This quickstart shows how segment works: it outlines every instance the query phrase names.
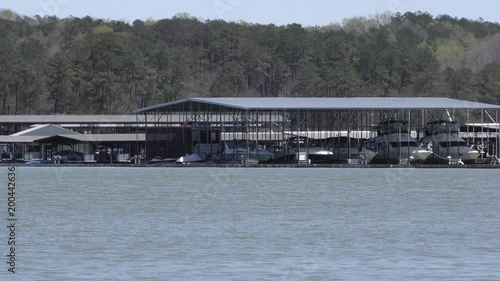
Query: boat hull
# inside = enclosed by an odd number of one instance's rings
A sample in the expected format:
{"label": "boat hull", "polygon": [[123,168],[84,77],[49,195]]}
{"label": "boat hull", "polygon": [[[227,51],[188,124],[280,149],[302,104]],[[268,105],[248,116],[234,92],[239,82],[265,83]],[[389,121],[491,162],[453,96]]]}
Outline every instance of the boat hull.
{"label": "boat hull", "polygon": [[[450,159],[460,159],[466,164],[473,164],[481,155],[479,151],[471,148],[467,146],[441,147],[437,141],[433,141],[433,145],[432,154],[425,162],[425,164],[447,164]],[[424,138],[423,141],[429,141]]]}
{"label": "boat hull", "polygon": [[459,132],[460,129],[458,121],[455,121],[451,120],[441,120],[429,122],[426,127],[426,136],[422,138],[422,143],[423,143],[432,148],[433,155],[427,159],[426,164],[448,164],[451,159],[456,160],[460,160],[465,164],[473,164],[480,156],[480,151],[476,150],[474,146],[469,146],[464,139],[460,137]]}
{"label": "boat hull", "polygon": [[[310,148],[309,150],[302,148],[300,152],[308,153],[308,159],[313,163],[338,164],[344,164],[348,162],[348,159],[362,159],[366,156],[366,163],[370,164],[377,154],[376,152],[370,149],[360,149],[357,147],[352,147],[349,153],[347,148],[327,150],[325,149]],[[292,149],[288,149],[285,154],[283,151],[277,154],[275,158],[275,162],[296,162],[297,160],[298,149],[294,148]]]}
{"label": "boat hull", "polygon": [[181,157],[174,162],[177,164],[187,164],[195,162],[204,162],[204,161],[201,157],[196,154],[190,154]]}
{"label": "boat hull", "polygon": [[333,152],[342,163],[347,163],[349,158],[350,159],[358,159],[363,160],[366,156],[366,164],[370,164],[377,155],[377,153],[373,150],[365,148],[353,147],[351,147],[350,151],[346,148],[340,148],[342,149],[335,148],[334,147]]}
{"label": "boat hull", "polygon": [[256,146],[250,147],[238,146],[236,141],[223,141],[220,145],[216,160],[222,162],[236,162],[252,160],[257,161],[260,163],[264,162],[268,162],[272,159],[274,155],[269,151],[265,149]]}
{"label": "boat hull", "polygon": [[448,164],[451,158],[452,159],[459,159],[465,164],[474,164],[479,157],[480,155],[479,151],[468,151],[470,152],[462,153],[449,153],[451,154],[446,156],[433,153],[425,162],[425,164]]}
{"label": "boat hull", "polygon": [[424,163],[431,156],[432,152],[426,150],[422,150],[417,148],[415,148],[408,151],[407,149],[403,149],[400,151],[397,149],[387,152],[382,151],[373,159],[372,164],[399,164],[403,159],[408,159],[411,164],[420,164]]}
{"label": "boat hull", "polygon": [[413,164],[420,164],[425,162],[432,153],[432,151],[425,149],[418,145],[414,139],[408,135],[386,135],[381,137],[377,137],[374,142],[374,147],[377,148],[377,155],[372,162],[374,164],[398,164],[405,159]]}
{"label": "boat hull", "polygon": [[262,153],[258,154],[254,153],[249,153],[247,154],[243,152],[239,153],[235,153],[229,152],[231,153],[226,153],[221,157],[219,157],[218,161],[232,161],[230,162],[238,161],[238,162],[243,160],[247,158],[256,160],[260,163],[263,162],[267,162],[271,160],[273,156],[272,154],[268,153]]}

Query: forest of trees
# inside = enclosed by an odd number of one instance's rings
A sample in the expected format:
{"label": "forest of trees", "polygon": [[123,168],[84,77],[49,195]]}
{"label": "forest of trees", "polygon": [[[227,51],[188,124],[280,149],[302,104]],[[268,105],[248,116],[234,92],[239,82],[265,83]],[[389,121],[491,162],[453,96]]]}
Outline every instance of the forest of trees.
{"label": "forest of trees", "polygon": [[138,108],[188,97],[370,97],[445,97],[500,104],[500,24],[477,20],[459,19],[444,15],[435,17],[427,13],[381,14],[367,18],[355,17],[327,26],[306,27],[296,24],[281,26],[211,20],[201,21],[187,14],[179,14],[171,19],[127,22],[85,18],[28,17],[20,16],[8,10],[0,10],[0,114],[128,114]]}

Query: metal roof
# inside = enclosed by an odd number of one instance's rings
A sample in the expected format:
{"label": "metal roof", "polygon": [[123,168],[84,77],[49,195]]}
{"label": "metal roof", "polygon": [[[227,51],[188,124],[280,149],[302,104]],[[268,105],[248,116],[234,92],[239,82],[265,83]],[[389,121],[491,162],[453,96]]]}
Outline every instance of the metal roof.
{"label": "metal roof", "polygon": [[0,135],[0,143],[32,143],[37,139],[42,138],[39,136],[10,136]]}
{"label": "metal roof", "polygon": [[500,129],[500,123],[468,123],[464,125],[468,126],[481,128],[488,129]]}
{"label": "metal roof", "polygon": [[7,136],[0,136],[0,143],[28,143],[47,142],[53,139],[66,139],[71,141],[95,143],[108,142],[124,142],[145,141],[145,134],[81,134],[77,132],[63,128],[59,126],[51,124],[46,124],[48,125],[34,126],[34,127],[18,133]]}
{"label": "metal roof", "polygon": [[100,142],[128,142],[141,141],[145,141],[145,134],[85,134],[83,135],[78,135],[77,137],[80,141],[85,142],[99,143]]}
{"label": "metal roof", "polygon": [[181,112],[186,111],[220,111],[226,108],[230,108],[240,110],[267,110],[271,111],[276,110],[354,110],[409,109],[500,109],[500,105],[495,105],[454,99],[444,98],[190,98],[173,102],[156,105],[135,110],[134,113],[144,113],[164,110],[165,111]]}
{"label": "metal roof", "polygon": [[57,124],[105,124],[103,123],[112,124],[136,123],[136,115],[0,115],[0,123],[19,123],[42,124],[48,123]]}
{"label": "metal roof", "polygon": [[78,134],[74,135],[58,135],[36,136],[16,136],[12,135],[8,136],[0,136],[0,143],[31,143],[44,142],[56,137],[60,139],[61,138],[79,142],[95,143],[110,142],[126,142],[145,141],[145,134],[84,134]]}
{"label": "metal roof", "polygon": [[11,135],[12,136],[42,136],[63,135],[76,135],[80,133],[73,131],[72,131],[53,124],[45,124],[47,125],[43,125],[35,126],[31,128]]}
{"label": "metal roof", "polygon": [[153,119],[150,115],[146,123],[144,116],[130,115],[0,115],[0,124],[23,124],[37,126],[48,124],[55,124],[61,127],[68,128],[84,128],[91,127],[96,128],[98,127],[103,128],[126,127],[145,126],[143,125],[148,122],[161,123],[181,123],[186,120],[186,116],[180,114],[178,115],[156,116]]}

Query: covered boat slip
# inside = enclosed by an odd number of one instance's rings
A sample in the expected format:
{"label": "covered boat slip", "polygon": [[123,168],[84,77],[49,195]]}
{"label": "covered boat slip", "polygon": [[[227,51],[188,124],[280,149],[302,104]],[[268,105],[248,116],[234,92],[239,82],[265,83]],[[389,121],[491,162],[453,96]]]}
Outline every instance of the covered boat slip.
{"label": "covered boat slip", "polygon": [[139,142],[144,142],[144,134],[83,134],[52,124],[45,125],[37,125],[23,131],[8,135],[0,135],[0,141],[2,148],[2,161],[9,161],[17,162],[39,160],[48,160],[48,162],[58,159],[60,163],[89,163],[98,162],[102,163],[111,162],[128,162],[130,158],[130,154],[134,155],[138,154],[135,150]]}
{"label": "covered boat slip", "polygon": [[[189,153],[196,153],[206,160],[224,160],[222,148],[232,147],[237,144],[242,157],[250,158],[254,150],[257,154],[263,149],[274,155],[271,161],[279,161],[274,156],[283,154],[284,147],[294,138],[304,139],[296,143],[296,148],[288,159],[294,161],[306,161],[321,146],[334,154],[347,147],[347,159],[356,159],[359,155],[356,150],[369,145],[379,152],[377,158],[389,157],[411,160],[415,156],[409,150],[417,150],[412,146],[417,142],[421,149],[425,144],[421,141],[426,135],[426,125],[440,120],[456,122],[461,125],[461,136],[466,136],[467,145],[489,143],[491,148],[487,155],[500,157],[498,149],[500,128],[488,129],[489,134],[477,134],[478,127],[466,125],[480,123],[488,127],[488,124],[498,124],[500,106],[489,104],[444,98],[191,98],[148,107],[136,110],[138,124],[143,124],[146,135],[146,158],[161,157],[179,157]],[[383,124],[400,124],[400,129],[392,134],[391,138],[378,142]],[[393,145],[397,150],[396,156],[389,153],[382,153],[381,149]]]}
{"label": "covered boat slip", "polygon": [[145,137],[141,126],[136,124],[136,115],[1,115],[0,120],[0,152],[4,151],[2,161],[19,162],[50,159],[54,156],[60,156],[62,163],[73,163],[82,162],[86,163],[101,162],[129,162],[130,157],[141,154],[144,149]]}

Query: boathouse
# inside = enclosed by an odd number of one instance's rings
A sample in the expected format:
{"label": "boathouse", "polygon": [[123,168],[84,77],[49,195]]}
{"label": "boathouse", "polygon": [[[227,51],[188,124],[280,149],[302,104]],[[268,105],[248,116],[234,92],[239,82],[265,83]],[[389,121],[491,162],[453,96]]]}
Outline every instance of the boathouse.
{"label": "boathouse", "polygon": [[[179,157],[186,154],[195,153],[207,160],[220,159],[222,142],[235,142],[246,147],[246,151],[250,151],[251,146],[258,146],[272,153],[292,138],[302,139],[306,142],[347,138],[348,143],[351,139],[367,141],[377,135],[377,126],[387,120],[404,120],[410,134],[414,139],[422,139],[427,122],[439,120],[457,120],[466,131],[461,133],[472,136],[467,141],[472,143],[487,141],[476,139],[477,134],[470,134],[467,124],[498,124],[500,106],[491,104],[444,98],[189,98],[181,100],[142,108],[134,111],[137,115],[137,122],[144,125],[144,132],[146,136],[146,158],[159,157]],[[498,157],[499,129],[497,125],[491,132],[488,140],[496,145],[494,153]],[[300,140],[297,143],[305,148],[311,145]]]}
{"label": "boathouse", "polygon": [[144,150],[145,137],[143,127],[138,123],[135,115],[6,115],[0,117],[0,149],[2,161],[17,161],[50,160],[55,154],[61,157],[62,162],[127,162],[133,156],[142,154]]}

